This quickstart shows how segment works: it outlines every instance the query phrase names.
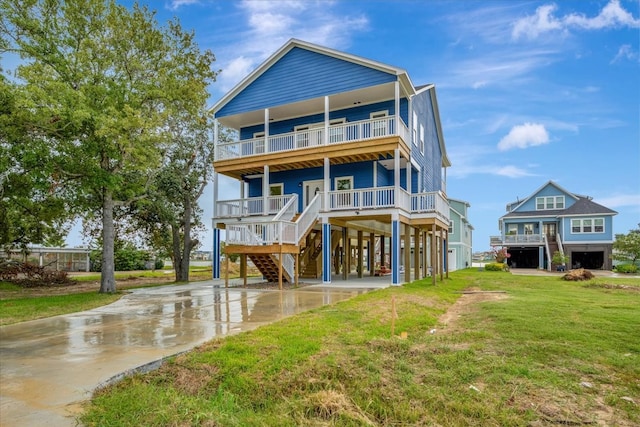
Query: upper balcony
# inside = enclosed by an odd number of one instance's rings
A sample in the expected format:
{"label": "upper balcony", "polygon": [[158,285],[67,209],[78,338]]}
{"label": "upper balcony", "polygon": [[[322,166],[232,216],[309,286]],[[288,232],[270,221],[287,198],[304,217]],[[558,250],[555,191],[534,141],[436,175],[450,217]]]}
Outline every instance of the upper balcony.
{"label": "upper balcony", "polygon": [[298,167],[322,167],[324,157],[340,157],[342,163],[379,159],[380,155],[393,155],[395,149],[399,148],[405,157],[409,157],[410,134],[407,126],[403,121],[395,116],[386,116],[379,118],[321,126],[311,126],[307,129],[256,138],[223,143],[219,142],[216,147],[215,167],[218,172],[238,177],[244,174],[261,173],[265,163],[276,170],[292,169]]}

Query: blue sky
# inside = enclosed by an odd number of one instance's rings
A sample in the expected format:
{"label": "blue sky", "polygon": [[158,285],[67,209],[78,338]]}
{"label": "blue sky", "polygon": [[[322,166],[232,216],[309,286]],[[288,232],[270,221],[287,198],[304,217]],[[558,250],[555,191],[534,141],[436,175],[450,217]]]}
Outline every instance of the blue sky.
{"label": "blue sky", "polygon": [[[212,104],[289,39],[297,38],[406,69],[415,85],[435,83],[447,150],[453,166],[447,170],[447,196],[470,202],[470,220],[475,229],[473,249],[479,251],[489,249],[489,236],[498,234],[498,218],[505,213],[505,204],[526,197],[550,179],[569,191],[594,197],[594,201],[619,212],[614,219],[614,233],[626,233],[640,222],[640,8],[639,0],[529,1],[337,1],[284,0],[279,1],[169,0],[139,2],[157,10],[160,24],[177,15],[184,28],[194,30],[201,49],[211,49],[217,57],[216,67],[222,70],[217,82],[210,87]],[[212,214],[212,190],[201,199],[207,225]],[[220,198],[238,198],[240,190],[222,183]],[[208,228],[201,250],[211,248],[212,235]]]}

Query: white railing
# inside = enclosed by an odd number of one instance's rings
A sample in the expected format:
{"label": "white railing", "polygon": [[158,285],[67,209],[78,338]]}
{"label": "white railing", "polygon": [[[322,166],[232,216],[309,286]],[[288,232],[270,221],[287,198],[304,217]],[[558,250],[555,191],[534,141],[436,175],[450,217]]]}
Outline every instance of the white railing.
{"label": "white railing", "polygon": [[288,221],[279,221],[275,222],[270,221],[266,222],[256,222],[237,224],[228,224],[226,227],[226,241],[230,244],[255,245],[262,245],[281,244],[285,243],[296,244],[296,223]]}
{"label": "white railing", "polygon": [[353,209],[386,208],[395,207],[394,187],[380,187],[376,188],[372,188],[352,190],[329,191],[329,206],[324,208],[326,210],[344,210]]}
{"label": "white railing", "polygon": [[305,235],[310,228],[311,228],[318,218],[319,213],[321,208],[321,201],[323,198],[321,193],[317,193],[309,204],[298,218],[296,222],[297,228],[297,242],[299,242]]}
{"label": "white railing", "polygon": [[[251,216],[264,215],[264,197],[254,197],[250,198],[219,201],[216,202],[216,208],[214,214],[215,218],[231,218]],[[267,215],[277,214],[293,197],[297,198],[297,194],[290,194],[279,196],[268,196],[267,203],[268,208]]]}
{"label": "white railing", "polygon": [[297,194],[293,194],[293,197],[290,198],[280,210],[276,216],[274,217],[272,221],[278,221],[283,220],[287,221],[291,221],[297,212],[298,199]]}
{"label": "white railing", "polygon": [[[294,278],[295,276],[295,259],[293,255],[287,253],[283,253],[282,263],[283,269],[284,270],[286,271],[290,278]],[[274,254],[275,259],[279,259],[279,254]]]}
{"label": "white railing", "polygon": [[509,234],[511,235],[497,236],[490,236],[490,241],[492,246],[499,245],[508,244],[531,243],[536,244],[540,244],[544,243],[546,239],[543,234]]}
{"label": "white railing", "polygon": [[[272,135],[265,141],[265,137],[230,142],[218,143],[216,147],[216,160],[224,160],[276,152],[295,150],[324,144],[324,128],[317,128],[308,130]],[[400,136],[405,142],[409,142],[409,130],[401,119],[397,126],[395,116],[333,125],[329,126],[328,144],[333,144],[367,140],[395,135]]]}
{"label": "white railing", "polygon": [[449,204],[446,198],[441,192],[428,192],[424,193],[411,194],[411,213],[435,213],[446,222],[449,223]]}

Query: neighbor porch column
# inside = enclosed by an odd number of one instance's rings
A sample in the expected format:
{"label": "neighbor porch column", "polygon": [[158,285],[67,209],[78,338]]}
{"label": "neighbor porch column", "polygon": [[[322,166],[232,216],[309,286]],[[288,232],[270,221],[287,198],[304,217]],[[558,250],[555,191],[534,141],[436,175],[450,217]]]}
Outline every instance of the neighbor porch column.
{"label": "neighbor porch column", "polygon": [[330,107],[329,98],[330,97],[326,96],[324,98],[324,130],[323,141],[324,145],[328,145],[329,141],[329,125],[330,121],[329,112]]}

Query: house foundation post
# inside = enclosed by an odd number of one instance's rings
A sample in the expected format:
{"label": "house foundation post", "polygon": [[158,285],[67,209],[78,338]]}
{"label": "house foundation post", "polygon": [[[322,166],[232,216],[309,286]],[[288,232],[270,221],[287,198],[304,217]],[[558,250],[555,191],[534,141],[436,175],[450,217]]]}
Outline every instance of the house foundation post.
{"label": "house foundation post", "polygon": [[331,284],[331,270],[332,272],[331,263],[332,258],[331,235],[331,225],[327,222],[326,218],[323,218],[322,229],[322,278],[323,284]]}
{"label": "house foundation post", "polygon": [[392,280],[391,284],[395,286],[400,286],[400,246],[401,232],[400,227],[401,225],[397,213],[392,215],[391,230],[391,240],[390,244],[391,248],[391,270]]}

